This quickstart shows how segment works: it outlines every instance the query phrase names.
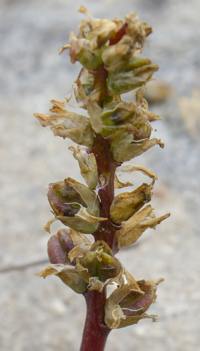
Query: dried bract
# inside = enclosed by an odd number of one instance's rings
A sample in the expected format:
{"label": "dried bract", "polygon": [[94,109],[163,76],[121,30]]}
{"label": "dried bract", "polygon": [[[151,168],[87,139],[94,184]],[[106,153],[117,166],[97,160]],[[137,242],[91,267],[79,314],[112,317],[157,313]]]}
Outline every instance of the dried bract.
{"label": "dried bract", "polygon": [[155,217],[151,205],[149,205],[137,212],[125,222],[122,224],[122,228],[118,231],[117,230],[118,243],[119,247],[129,246],[137,241],[146,229],[150,228],[154,228],[164,220],[169,217],[170,214],[168,213],[159,217]]}
{"label": "dried bract", "polygon": [[53,107],[50,109],[51,115],[39,114],[35,114],[35,116],[43,127],[49,126],[53,132],[55,136],[59,136],[63,138],[68,138],[77,143],[82,145],[91,146],[93,142],[93,134],[88,119],[84,116],[72,112],[65,109],[65,101],[60,101],[52,100]]}

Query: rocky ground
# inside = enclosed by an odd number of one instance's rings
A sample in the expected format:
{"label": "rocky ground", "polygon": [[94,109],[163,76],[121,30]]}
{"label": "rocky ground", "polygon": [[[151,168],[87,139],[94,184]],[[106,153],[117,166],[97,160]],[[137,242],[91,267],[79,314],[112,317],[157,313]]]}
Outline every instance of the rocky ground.
{"label": "rocky ground", "polygon": [[[199,58],[200,14],[200,0],[185,2],[178,0],[104,0],[100,1],[30,0],[0,0],[0,40],[1,44],[0,65],[0,160],[1,164],[0,181],[1,186],[0,197],[1,208],[0,215],[0,245],[1,249],[0,268],[46,258],[46,242],[48,237],[41,228],[45,221],[49,219],[49,209],[45,195],[48,183],[62,179],[68,175],[77,177],[78,168],[67,149],[68,144],[58,138],[53,138],[50,132],[41,128],[32,117],[33,112],[46,112],[48,106],[47,102],[52,98],[60,99],[70,93],[71,85],[78,71],[78,67],[70,65],[66,55],[58,56],[57,51],[67,40],[70,30],[75,28],[81,17],[76,11],[81,4],[88,6],[93,14],[100,17],[122,16],[131,10],[136,10],[140,16],[151,23],[154,28],[154,34],[148,42],[146,52],[161,67],[157,76],[168,82],[173,88],[173,95],[164,104],[153,107],[163,118],[162,123],[157,123],[157,133],[165,140],[166,146],[163,152],[155,148],[136,162],[151,166],[159,175],[159,180],[156,186],[154,204],[159,213],[170,210],[172,216],[155,231],[151,231],[144,236],[136,246],[119,254],[122,260],[136,278],[150,278],[165,277],[165,283],[160,286],[157,303],[152,307],[151,312],[160,314],[160,321],[153,324],[147,320],[126,329],[112,332],[107,345],[107,351],[145,351],[151,348],[155,351],[193,351],[198,349],[200,341],[199,331],[200,317],[200,261],[199,257],[200,237],[199,229],[200,223],[199,209],[200,205],[200,165],[199,161],[200,147],[197,121],[194,135],[188,131],[181,117],[178,102],[181,96],[190,96],[192,91],[200,88],[199,80],[200,68]],[[76,295],[55,279],[43,280],[36,276],[39,267],[23,271],[0,274],[0,306],[1,316],[0,343],[2,351],[78,351],[85,309],[82,297]],[[190,114],[188,120],[194,117]]]}

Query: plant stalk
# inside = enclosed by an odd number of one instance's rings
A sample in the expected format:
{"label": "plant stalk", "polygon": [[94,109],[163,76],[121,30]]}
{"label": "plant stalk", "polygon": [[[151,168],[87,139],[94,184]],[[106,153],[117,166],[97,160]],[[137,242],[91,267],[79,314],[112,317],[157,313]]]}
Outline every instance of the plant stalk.
{"label": "plant stalk", "polygon": [[104,349],[108,334],[109,334],[110,330],[104,323],[104,308],[106,296],[105,295],[105,291],[101,293],[97,291],[89,291],[85,293],[85,297],[87,306],[87,311],[85,323],[80,351],[103,351]]}
{"label": "plant stalk", "polygon": [[[115,235],[114,235],[117,228],[110,220],[110,207],[114,197],[114,178],[116,167],[119,165],[113,160],[108,141],[103,138],[99,135],[97,135],[94,144],[92,152],[94,153],[96,159],[100,181],[101,183],[98,192],[100,203],[100,215],[109,219],[101,223],[98,229],[94,234],[95,240],[103,240],[112,248],[113,252],[116,252],[116,244],[114,239]],[[81,346],[80,351],[103,351],[110,329],[104,324],[104,314],[106,297],[105,290],[103,292],[93,291],[86,291],[85,296],[87,307],[87,311]]]}
{"label": "plant stalk", "polygon": [[114,196],[114,184],[115,170],[119,164],[113,160],[112,155],[110,148],[109,142],[105,139],[99,135],[97,135],[94,144],[92,152],[94,153],[96,159],[100,181],[101,183],[98,192],[100,203],[100,216],[105,217],[109,220],[101,222],[96,233],[94,233],[95,240],[102,240],[106,242],[110,247],[113,251],[113,253],[117,253],[117,248],[115,240],[115,231],[120,228],[120,227],[112,223],[110,219],[110,207],[112,203]]}

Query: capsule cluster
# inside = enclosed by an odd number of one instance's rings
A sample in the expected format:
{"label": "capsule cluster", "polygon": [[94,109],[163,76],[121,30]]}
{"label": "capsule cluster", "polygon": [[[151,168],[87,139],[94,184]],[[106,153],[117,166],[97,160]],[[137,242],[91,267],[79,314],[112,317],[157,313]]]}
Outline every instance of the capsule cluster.
{"label": "capsule cluster", "polygon": [[[157,282],[140,280],[136,281],[115,256],[111,247],[103,240],[95,240],[95,236],[104,221],[109,221],[116,229],[114,233],[117,249],[134,244],[147,228],[153,228],[170,215],[168,213],[157,218],[150,203],[156,175],[151,171],[141,166],[133,166],[133,170],[142,172],[152,180],[148,183],[143,183],[138,188],[115,195],[110,206],[108,217],[101,216],[101,202],[98,192],[105,180],[101,173],[96,155],[93,151],[98,137],[107,142],[114,163],[119,167],[123,162],[128,161],[140,155],[155,145],[163,146],[162,141],[156,138],[151,138],[152,128],[151,123],[160,118],[149,110],[147,103],[143,96],[143,87],[158,67],[147,58],[141,56],[142,49],[146,38],[152,31],[151,27],[145,22],[141,22],[135,14],[130,14],[123,20],[94,19],[89,16],[81,22],[78,35],[71,34],[69,43],[64,46],[61,51],[68,49],[72,63],[79,61],[83,66],[75,83],[74,93],[77,104],[81,107],[84,113],[80,114],[70,110],[67,100],[63,101],[52,100],[52,106],[49,114],[35,114],[41,125],[50,128],[56,136],[71,139],[76,145],[69,147],[78,163],[85,185],[69,177],[61,181],[49,185],[48,198],[55,219],[64,224],[67,228],[61,229],[55,234],[50,237],[48,244],[48,253],[51,264],[41,272],[41,276],[55,275],[76,292],[85,294],[89,290],[105,291],[110,284],[115,288],[111,295],[107,297],[105,308],[105,323],[111,329],[125,326],[136,323],[143,318],[150,317],[145,313],[148,308],[155,300]],[[121,181],[115,174],[115,189],[132,185]],[[134,93],[132,99],[128,101],[123,94],[132,91]],[[108,155],[101,155],[102,159]]]}

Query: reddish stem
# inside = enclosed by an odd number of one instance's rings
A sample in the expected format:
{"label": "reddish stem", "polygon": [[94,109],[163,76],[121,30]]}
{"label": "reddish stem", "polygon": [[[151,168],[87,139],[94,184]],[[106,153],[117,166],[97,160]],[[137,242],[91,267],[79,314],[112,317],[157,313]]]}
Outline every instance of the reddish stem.
{"label": "reddish stem", "polygon": [[109,219],[103,222],[99,225],[98,229],[94,234],[96,240],[104,240],[113,250],[113,252],[116,252],[115,231],[120,228],[111,222],[110,215],[110,207],[112,203],[114,196],[114,179],[116,167],[120,165],[112,159],[112,154],[110,148],[109,142],[105,139],[99,135],[97,135],[94,143],[93,150],[92,150],[95,156],[98,168],[99,176],[101,180],[101,184],[98,192],[100,203],[100,215]]}
{"label": "reddish stem", "polygon": [[[100,202],[100,215],[109,219],[101,223],[97,231],[93,234],[96,240],[104,240],[116,253],[115,232],[117,228],[110,219],[110,207],[114,197],[114,178],[116,167],[119,165],[113,160],[110,148],[109,142],[99,135],[96,135],[92,151],[95,156],[97,164],[100,181],[101,184],[98,191],[98,194]],[[106,340],[110,330],[104,323],[104,314],[106,297],[105,292],[91,291],[87,291],[85,295],[87,306],[87,312],[81,347],[80,351],[103,351],[105,346]]]}
{"label": "reddish stem", "polygon": [[[112,222],[110,218],[110,209],[114,196],[114,182],[115,170],[119,164],[113,160],[109,141],[105,139],[100,135],[96,135],[92,150],[95,156],[97,164],[100,186],[98,190],[98,194],[100,203],[100,216],[108,218],[108,220],[101,222],[96,232],[94,233],[95,241],[99,240],[103,240],[110,246],[114,253],[117,252],[117,247],[115,239],[115,234],[117,227]],[[87,312],[85,324],[80,351],[103,351],[110,329],[104,324],[104,316],[106,297],[105,289],[103,292],[93,291],[88,291],[84,294],[86,299],[87,308]],[[99,103],[101,107],[108,96],[106,81],[107,77],[107,72],[102,65],[95,73],[95,87],[100,94],[99,97]],[[120,31],[118,38],[122,35],[124,34]]]}
{"label": "reddish stem", "polygon": [[85,324],[80,351],[103,351],[106,341],[108,335],[111,330],[105,326],[104,321],[104,308],[106,296],[105,298],[105,292],[101,293],[97,291],[87,291],[85,295],[87,307],[87,312]]}

